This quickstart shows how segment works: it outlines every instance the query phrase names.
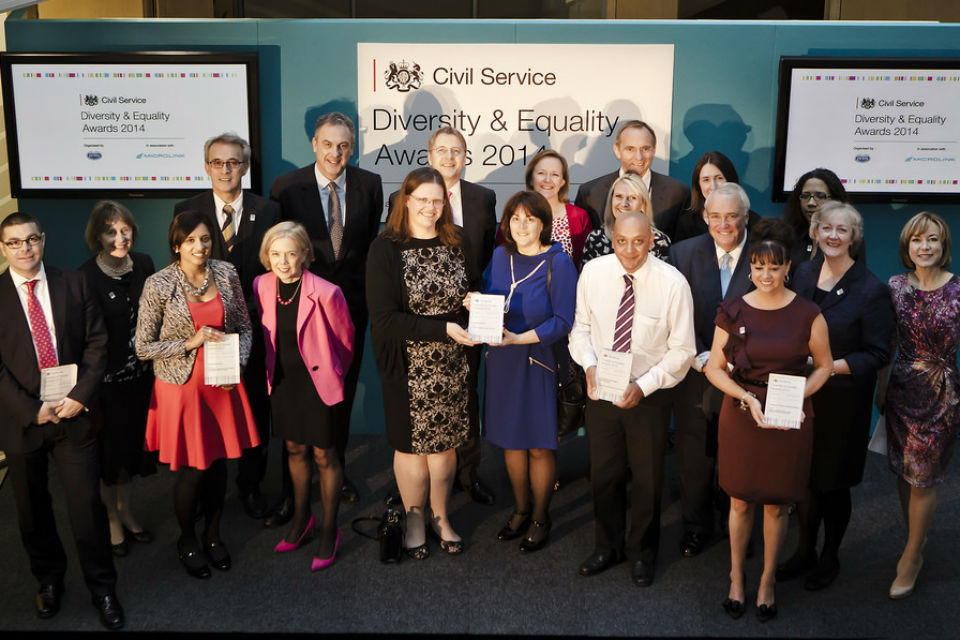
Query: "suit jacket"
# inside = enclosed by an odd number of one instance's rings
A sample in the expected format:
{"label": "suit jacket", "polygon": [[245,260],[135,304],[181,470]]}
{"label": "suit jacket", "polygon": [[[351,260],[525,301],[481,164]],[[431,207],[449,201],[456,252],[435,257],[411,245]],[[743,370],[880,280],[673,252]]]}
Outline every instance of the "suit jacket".
{"label": "suit jacket", "polygon": [[[676,231],[677,221],[682,211],[689,208],[691,196],[689,187],[682,182],[668,176],[651,171],[650,189],[655,223],[657,228],[672,239]],[[574,204],[588,212],[594,229],[601,228],[609,190],[619,175],[618,170],[580,185]]]}
{"label": "suit jacket", "polygon": [[[297,330],[299,354],[310,375],[319,396],[326,405],[331,406],[344,400],[343,378],[352,362],[354,330],[344,296],[338,287],[306,270],[302,275],[297,317]],[[256,301],[260,314],[266,348],[266,369],[268,389],[272,392],[276,361],[277,337],[277,301],[278,277],[271,272],[257,277],[254,282]]]}
{"label": "suit jacket", "polygon": [[[476,274],[483,274],[492,257],[498,232],[498,225],[496,215],[496,193],[488,188],[460,179],[464,237],[470,245],[473,258],[473,269]],[[390,194],[388,201],[388,210],[392,209],[398,190]]]}
{"label": "suit jacket", "polygon": [[366,313],[365,290],[366,263],[369,246],[378,233],[383,207],[382,181],[379,175],[353,166],[346,166],[346,205],[344,228],[340,257],[335,259],[329,233],[325,212],[326,203],[321,201],[315,171],[315,164],[276,177],[271,187],[270,198],[280,203],[282,219],[298,221],[305,226],[313,244],[314,260],[309,267],[310,271],[341,288],[352,314]]}
{"label": "suit jacket", "polygon": [[[834,359],[846,359],[852,374],[848,376],[839,375],[830,379],[830,384],[874,384],[878,370],[890,361],[895,319],[889,288],[877,278],[860,262],[855,262],[820,303],[821,311],[827,323],[832,354]],[[799,296],[812,300],[817,287],[817,283],[824,259],[822,253],[812,260],[802,264],[797,268],[794,280],[794,289]]]}
{"label": "suit jacket", "polygon": [[[141,296],[135,342],[137,358],[153,360],[155,376],[159,379],[174,384],[184,384],[190,378],[198,350],[185,351],[184,342],[192,337],[196,332],[183,289],[179,282],[176,262],[147,277]],[[207,262],[220,293],[224,309],[224,331],[228,333],[239,333],[241,367],[246,364],[250,353],[252,331],[247,309],[236,271],[231,263],[212,259]]]}
{"label": "suit jacket", "polygon": [[[253,280],[257,275],[262,274],[265,270],[259,259],[260,246],[267,230],[280,221],[280,209],[277,203],[248,191],[243,192],[243,208],[239,227],[236,231],[236,239],[233,250],[228,253],[221,233],[212,233],[214,244],[210,255],[215,259],[228,261],[236,268],[243,292],[248,304],[248,311],[253,312],[254,306],[252,295]],[[187,210],[197,210],[210,216],[212,231],[219,229],[215,200],[212,189],[174,205],[174,215]]]}
{"label": "suit jacket", "polygon": [[748,251],[749,235],[732,274],[726,295],[722,295],[719,265],[716,254],[716,246],[712,237],[707,234],[694,237],[671,246],[668,261],[686,277],[692,291],[694,303],[694,324],[697,352],[702,353],[710,350],[713,340],[717,310],[721,302],[739,297],[755,288],[749,278],[750,268]]}
{"label": "suit jacket", "polygon": [[[0,422],[0,449],[13,453],[26,453],[37,449],[43,444],[42,432],[34,422],[42,404],[39,398],[41,376],[28,319],[23,312],[9,269],[0,277],[0,306],[5,310],[0,315],[0,405],[4,414]],[[56,336],[58,361],[61,365],[74,363],[78,365],[77,383],[67,396],[92,409],[105,370],[107,334],[95,296],[82,273],[45,266]],[[63,422],[67,438],[79,444],[94,434],[94,423],[85,412]]]}

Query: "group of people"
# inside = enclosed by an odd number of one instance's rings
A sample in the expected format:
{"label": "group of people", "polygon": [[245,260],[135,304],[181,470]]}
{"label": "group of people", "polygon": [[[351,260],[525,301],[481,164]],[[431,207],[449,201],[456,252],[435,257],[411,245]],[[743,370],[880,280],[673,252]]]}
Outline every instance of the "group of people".
{"label": "group of people", "polygon": [[[537,153],[525,170],[526,189],[509,198],[497,223],[495,193],[462,179],[468,149],[462,133],[447,126],[432,133],[427,150],[430,166],[413,170],[390,198],[386,226],[380,229],[383,194],[379,175],[348,165],[355,143],[354,123],[339,112],[319,118],[312,141],[316,162],[275,179],[267,200],[240,187],[252,156],[248,142],[230,133],[209,139],[202,150],[212,189],[176,205],[168,234],[171,262],[157,272],[149,256],[132,251],[139,230],[131,211],[112,201],[96,203],[85,236],[93,255],[77,272],[44,266],[42,224],[27,213],[13,213],[0,224],[0,247],[11,268],[0,279],[0,296],[17,310],[0,317],[0,398],[10,416],[0,429],[0,446],[9,457],[22,539],[38,582],[36,615],[50,618],[59,608],[67,560],[55,526],[46,478],[49,455],[63,478],[83,573],[104,627],[123,626],[113,559],[154,538],[134,515],[132,478],[153,473],[158,462],[177,472],[173,496],[179,561],[195,579],[230,569],[232,560],[220,526],[227,486],[226,459],[239,459],[236,486],[246,514],[285,531],[274,552],[289,553],[311,543],[314,572],[332,565],[340,548],[339,504],[358,500],[343,461],[369,317],[397,488],[386,500],[403,504],[406,556],[428,559],[433,537],[443,554],[462,554],[466,546],[448,512],[449,496],[458,483],[477,503],[494,504],[495,496],[478,478],[482,405],[484,439],[502,449],[514,501],[513,512],[497,535],[529,554],[548,545],[557,472],[557,387],[583,370],[595,530],[594,548],[579,566],[580,576],[597,575],[627,558],[633,583],[649,587],[656,576],[664,466],[672,417],[681,492],[684,557],[698,556],[715,534],[717,495],[730,511],[719,519],[731,542],[730,588],[721,608],[735,619],[747,610],[745,567],[757,505],[763,505],[763,563],[754,612],[762,622],[777,616],[776,582],[801,577],[811,591],[828,587],[838,575],[840,545],[851,516],[851,489],[862,480],[877,380],[891,469],[896,473],[909,534],[888,595],[901,599],[913,591],[944,471],[960,428],[956,355],[960,333],[960,280],[950,272],[950,233],[944,221],[930,212],[914,215],[900,234],[900,257],[907,271],[883,284],[864,266],[863,221],[832,171],[817,168],[799,179],[781,220],[755,215],[730,160],[717,151],[703,155],[688,186],[651,170],[657,136],[645,122],[629,120],[618,129],[613,149],[621,168],[582,185],[571,205],[567,161],[553,149]],[[804,377],[803,420],[797,429],[767,424],[764,408],[770,373]],[[475,293],[503,295],[503,337],[484,346],[465,328]],[[282,496],[272,507],[260,492],[271,435],[283,441]],[[243,372],[238,380],[207,376],[207,350],[234,340]],[[616,357],[630,366],[626,388],[612,388],[597,366]],[[784,562],[780,556],[792,504],[800,515],[798,549]],[[311,482],[317,467],[322,513],[312,514]],[[481,370],[486,375],[482,403],[477,391]]]}

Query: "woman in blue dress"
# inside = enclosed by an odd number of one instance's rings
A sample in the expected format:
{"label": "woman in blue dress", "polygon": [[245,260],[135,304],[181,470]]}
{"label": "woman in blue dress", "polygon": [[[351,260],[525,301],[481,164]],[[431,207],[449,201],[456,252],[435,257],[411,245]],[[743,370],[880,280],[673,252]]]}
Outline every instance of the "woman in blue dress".
{"label": "woman in blue dress", "polygon": [[565,339],[573,323],[577,276],[576,268],[559,244],[550,243],[552,212],[547,200],[537,193],[528,191],[515,194],[506,204],[501,221],[501,231],[506,242],[495,251],[484,282],[484,293],[505,295],[503,343],[488,347],[486,360],[485,435],[488,441],[504,449],[505,462],[516,501],[514,513],[498,535],[499,540],[512,540],[522,536],[520,551],[537,551],[546,544],[551,526],[549,506],[556,474],[557,424],[557,352],[566,361]]}

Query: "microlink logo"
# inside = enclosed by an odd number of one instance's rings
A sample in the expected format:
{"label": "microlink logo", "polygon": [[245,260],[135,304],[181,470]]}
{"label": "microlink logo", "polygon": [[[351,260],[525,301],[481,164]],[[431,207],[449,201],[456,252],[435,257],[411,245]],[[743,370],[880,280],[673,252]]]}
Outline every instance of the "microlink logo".
{"label": "microlink logo", "polygon": [[181,159],[185,158],[185,154],[181,153],[144,153],[142,152],[137,154],[136,159]]}
{"label": "microlink logo", "polygon": [[913,161],[918,162],[953,162],[957,159],[953,157],[920,156],[909,156],[905,158],[905,162],[909,162]]}

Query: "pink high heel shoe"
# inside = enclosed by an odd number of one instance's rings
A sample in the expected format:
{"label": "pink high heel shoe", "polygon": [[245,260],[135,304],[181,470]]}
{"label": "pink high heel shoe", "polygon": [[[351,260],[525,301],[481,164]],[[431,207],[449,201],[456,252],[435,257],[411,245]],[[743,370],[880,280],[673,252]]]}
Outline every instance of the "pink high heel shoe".
{"label": "pink high heel shoe", "polygon": [[337,553],[341,536],[339,528],[338,528],[333,553],[329,558],[323,559],[316,557],[313,558],[311,568],[312,571],[316,571],[321,570],[333,564]]}
{"label": "pink high heel shoe", "polygon": [[315,516],[311,515],[311,517],[302,533],[294,543],[290,543],[283,539],[275,546],[274,551],[278,553],[290,552],[297,549],[312,536],[313,531],[315,524]]}

